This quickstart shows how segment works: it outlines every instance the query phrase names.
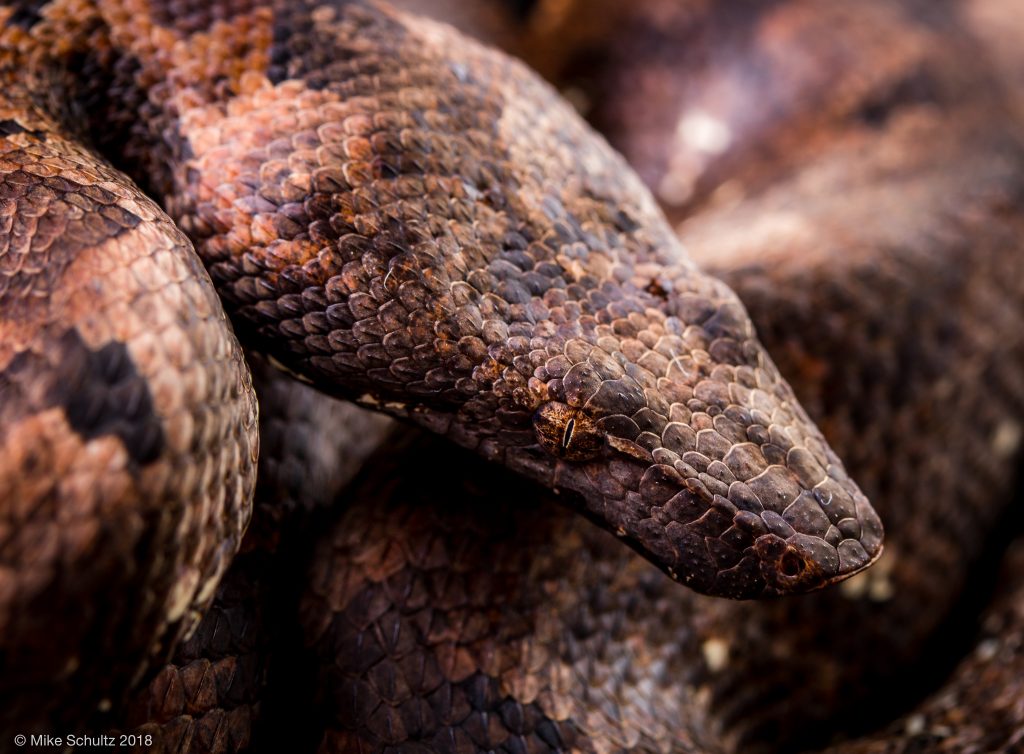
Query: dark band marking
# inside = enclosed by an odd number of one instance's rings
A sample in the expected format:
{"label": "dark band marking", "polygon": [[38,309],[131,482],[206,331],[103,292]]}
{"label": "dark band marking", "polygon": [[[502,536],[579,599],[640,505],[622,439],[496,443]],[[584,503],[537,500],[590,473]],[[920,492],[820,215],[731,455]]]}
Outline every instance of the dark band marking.
{"label": "dark band marking", "polygon": [[[302,79],[310,89],[337,91],[343,95],[347,93],[347,82],[353,74],[350,62],[356,59],[360,61],[360,75],[371,75],[370,62],[365,55],[365,47],[372,40],[385,40],[378,45],[381,49],[400,49],[406,28],[388,15],[373,7],[352,4],[342,1],[334,21],[317,22],[311,17],[312,3],[296,2],[275,7],[272,43],[268,79],[275,84],[288,79]],[[383,55],[379,62],[383,69],[389,61]]]}
{"label": "dark band marking", "polygon": [[27,130],[16,121],[11,119],[0,120],[0,135],[5,136],[9,136],[25,132]]}
{"label": "dark band marking", "polygon": [[58,368],[58,379],[53,386],[52,400],[65,406],[69,423],[86,440],[112,433],[120,438],[133,459],[142,466],[158,458],[165,444],[160,418],[156,415],[147,382],[137,371],[124,343],[112,341],[96,351],[88,349],[75,329],[65,336],[61,347],[65,357]]}
{"label": "dark band marking", "polygon": [[11,119],[0,120],[0,136],[11,136],[23,133],[27,133],[39,140],[45,142],[47,137],[46,132],[42,130],[25,128],[22,124],[15,120]]}
{"label": "dark band marking", "polygon": [[59,354],[57,364],[34,352],[20,353],[0,374],[0,401],[9,409],[0,413],[0,419],[7,422],[55,407],[62,408],[72,429],[86,441],[106,435],[115,435],[120,439],[133,462],[141,466],[154,462],[163,451],[166,442],[160,418],[156,412],[146,379],[138,372],[124,343],[111,342],[96,350],[90,349],[76,330],[69,330],[52,343],[50,353]]}

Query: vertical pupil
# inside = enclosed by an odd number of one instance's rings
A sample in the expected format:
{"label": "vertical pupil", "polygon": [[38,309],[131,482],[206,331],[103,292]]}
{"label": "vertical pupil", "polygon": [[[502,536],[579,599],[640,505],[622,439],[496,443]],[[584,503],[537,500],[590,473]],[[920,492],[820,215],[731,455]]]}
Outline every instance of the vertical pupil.
{"label": "vertical pupil", "polygon": [[571,441],[574,429],[575,422],[575,418],[570,418],[566,426],[562,441],[562,447],[567,449]]}

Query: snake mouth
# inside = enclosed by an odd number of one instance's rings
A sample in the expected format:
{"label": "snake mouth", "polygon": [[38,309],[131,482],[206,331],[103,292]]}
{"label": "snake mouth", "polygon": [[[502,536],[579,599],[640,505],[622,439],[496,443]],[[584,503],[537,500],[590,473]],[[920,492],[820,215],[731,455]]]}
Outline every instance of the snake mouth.
{"label": "snake mouth", "polygon": [[873,565],[880,559],[884,552],[884,544],[880,543],[877,549],[872,553],[870,553],[867,559],[861,563],[849,565],[845,571],[841,565],[840,572],[823,583],[820,588],[833,585],[864,571]]}

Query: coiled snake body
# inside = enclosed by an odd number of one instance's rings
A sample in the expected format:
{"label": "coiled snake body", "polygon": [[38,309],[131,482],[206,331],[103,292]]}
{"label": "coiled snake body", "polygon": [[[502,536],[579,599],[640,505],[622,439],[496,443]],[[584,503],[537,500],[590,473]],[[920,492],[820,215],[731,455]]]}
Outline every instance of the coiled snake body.
{"label": "coiled snake body", "polygon": [[[551,488],[680,581],[714,595],[749,597],[814,589],[863,569],[880,554],[882,526],[760,346],[738,298],[687,260],[648,192],[621,159],[524,68],[434,23],[370,4],[213,4],[55,2],[0,7],[3,259],[2,474],[20,502],[8,512],[6,635],[31,648],[40,620],[58,620],[74,607],[41,608],[45,596],[144,585],[140,619],[104,607],[44,663],[9,659],[3,683],[34,684],[57,717],[74,701],[116,695],[196,619],[238,543],[252,492],[256,442],[254,400],[242,356],[212,292],[216,287],[243,342],[316,387],[401,415]],[[352,510],[336,549],[357,568],[321,556],[304,605],[309,643],[331,668],[318,685],[342,716],[328,719],[324,746],[346,750],[421,741],[436,748],[542,746],[713,748],[722,726],[755,736],[764,719],[793,722],[762,697],[747,705],[743,669],[731,680],[714,659],[719,645],[801,655],[764,637],[802,611],[850,616],[834,592],[792,607],[706,606],[618,552],[620,565],[585,568],[591,532],[548,507],[518,513],[494,496],[483,532],[544,523],[553,561],[529,566],[531,545],[447,554],[429,533],[438,487],[410,490],[424,513]],[[932,274],[965,311],[1019,325],[1019,265],[1013,253],[1016,140],[986,123],[991,105],[982,91],[958,111],[949,135],[926,123],[879,128],[881,141],[926,144],[893,169],[912,177],[923,215],[944,192],[921,167],[940,152],[943,168],[978,177],[962,218],[941,215],[950,251],[944,258],[912,223],[895,240],[911,249],[888,273],[838,246],[854,278],[919,312],[929,301],[899,287]],[[1020,408],[1020,385],[999,369],[989,397],[975,406],[977,374],[966,368],[938,387],[935,373],[954,353],[988,365],[999,348],[935,314],[940,346],[904,352],[913,338],[866,338],[856,363],[872,387],[881,355],[920,366],[914,378],[934,389],[906,411],[911,428],[954,394],[1003,450],[978,455],[941,445],[986,487],[952,492],[948,510],[978,511],[967,530],[945,522],[950,546],[924,548],[908,574],[939,551],[959,563],[976,557],[1002,497],[1013,431],[1003,406]],[[760,280],[790,275],[784,263],[753,275],[745,243],[725,233],[779,213],[767,189],[702,219],[691,235],[764,313],[762,330],[786,344],[778,301],[764,295]],[[841,432],[850,426],[862,442],[869,423],[856,416],[832,433],[876,478],[876,492],[890,501],[927,476],[917,448],[879,460]],[[806,345],[836,342],[791,334],[788,371],[827,419],[842,384]],[[480,570],[487,554],[501,558],[494,587],[416,590],[416,569]],[[510,628],[486,600],[505,589],[526,617],[538,602],[533,586],[512,583],[521,571],[559,588],[536,622]],[[615,693],[604,699],[568,693],[584,655],[608,652]],[[827,204],[808,204],[802,227],[864,240],[854,251],[883,247]],[[212,288],[179,229],[104,160],[111,160],[157,197],[203,258]],[[116,669],[96,678],[97,639],[129,645]],[[813,193],[830,168],[792,161],[792,187]],[[732,173],[725,159],[709,168],[698,161],[695,201]],[[833,158],[841,170],[876,147],[856,133]],[[410,556],[376,561],[360,550],[397,536]],[[406,462],[395,449],[389,468],[427,482],[438,463]],[[818,312],[794,298],[785,313],[813,333]],[[916,639],[933,628],[949,609],[938,604],[907,635]],[[458,500],[453,542],[477,530]],[[1020,364],[1020,338],[1008,334],[1000,352],[1007,365]],[[914,64],[942,86],[924,39]],[[986,235],[971,257],[956,252],[977,227]],[[663,627],[689,624],[691,615],[707,616],[688,639]],[[982,311],[999,285],[1010,287],[998,312]],[[881,327],[891,312],[865,304],[866,320]],[[82,568],[98,552],[118,554],[104,569]],[[587,578],[607,579],[621,567],[623,582],[583,588]],[[869,170],[853,174],[851,190],[882,178]],[[732,706],[716,723],[714,710],[717,688]],[[767,129],[768,169],[779,163],[771,148],[781,129]],[[692,737],[672,722],[690,709]],[[647,623],[633,588],[653,601]],[[894,84],[883,70],[867,93]],[[68,584],[68,572],[86,574],[92,584]],[[80,511],[81,526],[66,527],[68,511]],[[880,405],[907,406],[898,391]],[[863,200],[869,216],[885,198]],[[702,672],[716,681],[697,694]],[[84,134],[104,158],[79,144]]]}

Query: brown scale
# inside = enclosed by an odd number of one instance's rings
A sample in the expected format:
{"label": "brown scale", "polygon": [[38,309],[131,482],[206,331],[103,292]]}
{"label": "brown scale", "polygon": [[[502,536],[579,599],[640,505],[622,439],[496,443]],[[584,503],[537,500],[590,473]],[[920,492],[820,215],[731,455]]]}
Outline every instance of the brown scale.
{"label": "brown scale", "polygon": [[[811,590],[865,568],[880,552],[882,526],[755,339],[748,316],[730,290],[694,269],[640,182],[558,97],[522,66],[437,24],[365,2],[322,8],[309,3],[211,4],[55,1],[27,28],[9,32],[24,44],[15,58],[28,79],[89,115],[110,158],[159,194],[169,213],[194,241],[243,339],[328,390],[407,418],[565,493],[566,498],[693,589],[737,598]],[[545,404],[563,404],[595,429],[585,451],[560,457],[545,450]],[[123,117],[133,103],[142,115],[137,123]],[[834,500],[827,513],[817,499]]]}

